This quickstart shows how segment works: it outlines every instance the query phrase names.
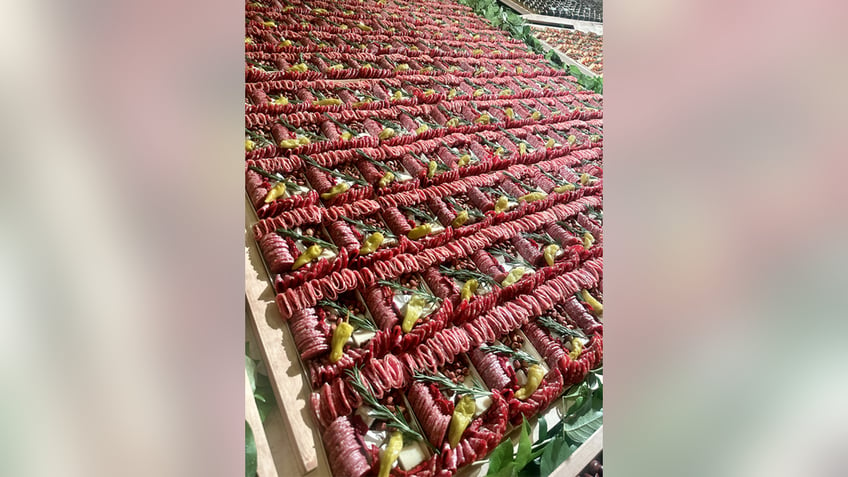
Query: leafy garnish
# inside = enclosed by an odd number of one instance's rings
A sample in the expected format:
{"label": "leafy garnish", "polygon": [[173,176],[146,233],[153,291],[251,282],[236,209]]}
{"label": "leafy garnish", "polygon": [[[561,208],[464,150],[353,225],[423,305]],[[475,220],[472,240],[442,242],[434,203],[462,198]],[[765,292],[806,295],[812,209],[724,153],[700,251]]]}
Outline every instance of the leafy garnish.
{"label": "leafy garnish", "polygon": [[525,362],[525,363],[540,364],[539,360],[538,360],[526,352],[519,350],[514,350],[502,344],[497,343],[490,345],[484,345],[480,347],[481,350],[488,353],[498,353],[507,355]]}
{"label": "leafy garnish", "polygon": [[434,375],[430,375],[415,371],[413,374],[413,378],[419,381],[435,384],[440,388],[453,392],[459,395],[467,394],[477,397],[488,396],[492,393],[478,387],[471,388],[463,385],[455,383],[440,373]]}

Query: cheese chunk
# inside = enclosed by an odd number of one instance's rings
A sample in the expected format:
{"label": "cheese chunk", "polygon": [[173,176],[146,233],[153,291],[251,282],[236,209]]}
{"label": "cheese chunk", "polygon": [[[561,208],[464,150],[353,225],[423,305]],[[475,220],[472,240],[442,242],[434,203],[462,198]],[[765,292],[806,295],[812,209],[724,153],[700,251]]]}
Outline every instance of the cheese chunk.
{"label": "cheese chunk", "polygon": [[418,465],[426,459],[426,456],[419,442],[415,441],[405,446],[404,446],[399,455],[398,461],[400,468],[407,471]]}

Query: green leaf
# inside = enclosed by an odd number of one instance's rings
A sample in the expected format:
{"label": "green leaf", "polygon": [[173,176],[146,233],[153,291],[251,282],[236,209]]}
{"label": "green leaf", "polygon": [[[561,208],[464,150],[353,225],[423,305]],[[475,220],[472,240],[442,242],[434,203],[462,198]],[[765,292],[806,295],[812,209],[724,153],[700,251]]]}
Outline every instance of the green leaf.
{"label": "green leaf", "polygon": [[520,432],[519,443],[515,458],[515,470],[519,471],[524,468],[531,459],[531,441],[529,435],[529,424],[524,418]]}
{"label": "green leaf", "polygon": [[513,446],[510,439],[507,439],[495,448],[489,457],[489,468],[486,476],[493,475],[497,475],[509,464],[513,464]]}
{"label": "green leaf", "polygon": [[512,477],[516,474],[515,463],[513,462],[508,462],[505,467],[500,470],[497,474],[494,474],[494,477]]}
{"label": "green leaf", "polygon": [[548,438],[547,420],[543,416],[539,416],[538,420],[539,436],[539,441],[542,441]]}
{"label": "green leaf", "polygon": [[253,434],[249,424],[245,420],[246,431],[245,438],[246,452],[245,456],[246,472],[246,477],[255,477],[257,470],[257,450]]}
{"label": "green leaf", "polygon": [[579,444],[584,442],[601,426],[603,419],[603,415],[602,410],[598,409],[578,417],[574,422],[566,422],[563,428],[564,433],[571,441]]}
{"label": "green leaf", "polygon": [[552,441],[545,447],[545,451],[542,453],[540,465],[540,475],[545,476],[549,475],[563,462],[567,459],[576,448],[568,445],[564,437],[560,435]]}

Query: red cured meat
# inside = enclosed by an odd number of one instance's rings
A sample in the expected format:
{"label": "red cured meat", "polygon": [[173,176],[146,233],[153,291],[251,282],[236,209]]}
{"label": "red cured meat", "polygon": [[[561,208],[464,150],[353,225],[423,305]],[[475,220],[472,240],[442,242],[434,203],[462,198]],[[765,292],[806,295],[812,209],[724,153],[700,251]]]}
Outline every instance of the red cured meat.
{"label": "red cured meat", "polygon": [[259,247],[272,273],[281,273],[290,269],[295,260],[292,254],[289,246],[286,240],[277,233],[270,233],[263,236],[259,241]]}
{"label": "red cured meat", "polygon": [[323,435],[324,442],[330,467],[334,470],[334,474],[345,477],[362,477],[370,468],[360,446],[355,437],[355,431],[346,415],[334,420],[328,427]]}
{"label": "red cured meat", "polygon": [[475,367],[479,372],[481,376],[489,388],[494,389],[504,389],[509,383],[509,379],[503,369],[496,355],[492,353],[485,352],[476,347],[469,354]]}

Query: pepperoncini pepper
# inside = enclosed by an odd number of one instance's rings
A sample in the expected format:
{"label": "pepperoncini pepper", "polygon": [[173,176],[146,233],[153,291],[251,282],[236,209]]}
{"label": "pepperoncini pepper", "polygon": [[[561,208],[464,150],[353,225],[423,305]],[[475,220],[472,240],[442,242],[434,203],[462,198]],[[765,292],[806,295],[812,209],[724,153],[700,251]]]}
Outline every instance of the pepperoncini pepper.
{"label": "pepperoncini pepper", "polygon": [[522,143],[519,144],[519,155],[522,156],[526,154],[527,152],[527,148],[526,144],[522,142]]}
{"label": "pepperoncini pepper", "polygon": [[475,90],[474,91],[472,95],[475,98],[479,97],[485,94],[485,90],[483,88],[479,88]]}
{"label": "pepperoncini pepper", "polygon": [[478,118],[474,120],[475,123],[480,124],[490,124],[491,120],[490,114],[486,113],[482,113]]}
{"label": "pepperoncini pepper", "polygon": [[567,138],[567,140],[568,144],[573,145],[575,144],[577,139],[575,135],[569,135]]}
{"label": "pepperoncini pepper", "polygon": [[538,192],[531,192],[522,196],[517,200],[521,201],[532,202],[544,199],[547,195],[546,193],[537,191]]}
{"label": "pepperoncini pepper", "polygon": [[554,139],[550,138],[546,141],[545,145],[547,149],[552,148],[555,146],[555,142]]}
{"label": "pepperoncini pepper", "polygon": [[402,433],[398,431],[393,431],[386,448],[381,451],[379,477],[388,477],[394,463],[398,458],[403,446],[403,440]]}
{"label": "pepperoncini pepper", "polygon": [[476,403],[473,397],[466,394],[461,397],[454,410],[448,432],[448,441],[452,449],[458,445],[463,433],[470,423],[476,410]]}
{"label": "pepperoncini pepper", "polygon": [[320,194],[320,197],[325,200],[329,200],[334,198],[338,195],[347,191],[350,187],[350,185],[344,182],[335,185],[327,192]]}
{"label": "pepperoncini pepper", "polygon": [[277,105],[285,105],[289,104],[289,102],[288,98],[284,96],[280,96],[280,97],[274,100],[272,104]]}
{"label": "pepperoncini pepper", "polygon": [[460,296],[462,300],[468,300],[473,297],[477,290],[479,285],[477,280],[472,278],[465,282],[461,290]]}
{"label": "pepperoncini pepper", "polygon": [[323,250],[322,246],[315,244],[306,249],[295,261],[291,267],[291,270],[296,270],[301,267],[309,263],[316,258],[322,254]]}
{"label": "pepperoncini pepper", "polygon": [[295,148],[302,145],[310,144],[310,139],[304,136],[300,136],[293,139],[285,139],[280,141],[279,146],[281,148],[288,149]]}
{"label": "pepperoncini pepper", "polygon": [[527,269],[523,267],[516,267],[509,272],[507,276],[502,282],[502,287],[507,287],[517,282],[527,273]]}
{"label": "pepperoncini pepper", "polygon": [[446,121],[445,126],[448,127],[454,127],[458,126],[459,123],[459,119],[455,117]]}
{"label": "pepperoncini pepper", "polygon": [[540,112],[539,111],[535,111],[531,114],[531,118],[534,120],[539,120],[542,116]]}
{"label": "pepperoncini pepper", "polygon": [[398,90],[394,92],[391,97],[391,100],[401,100],[402,98],[402,92],[399,90]]}
{"label": "pepperoncini pepper", "polygon": [[399,64],[394,70],[395,72],[404,71],[408,71],[409,69],[409,65],[405,63],[401,64]]}
{"label": "pepperoncini pepper", "polygon": [[426,96],[430,96],[435,94],[435,90],[433,89],[428,89],[423,92],[423,94]]}
{"label": "pepperoncini pepper", "polygon": [[469,154],[465,154],[458,159],[457,163],[458,167],[462,167],[467,165],[470,161],[471,157]]}
{"label": "pepperoncini pepper", "polygon": [[415,130],[416,134],[421,134],[429,130],[429,127],[426,125],[422,125]]}
{"label": "pepperoncini pepper", "polygon": [[508,198],[505,196],[500,196],[496,202],[495,205],[494,209],[495,213],[500,213],[506,211],[508,208]]}
{"label": "pepperoncini pepper", "polygon": [[391,138],[395,136],[395,132],[394,129],[390,128],[384,128],[378,135],[379,139],[384,140],[390,139]]}
{"label": "pepperoncini pepper", "polygon": [[469,218],[469,214],[467,210],[463,210],[454,219],[451,224],[452,227],[457,228],[461,227]]}
{"label": "pepperoncini pepper", "polygon": [[513,94],[513,92],[511,89],[507,88],[508,89],[501,90],[499,94],[501,95],[499,96],[508,96]]}
{"label": "pepperoncini pepper", "polygon": [[416,227],[412,229],[408,232],[407,237],[413,240],[429,235],[432,231],[432,226],[429,222]]}
{"label": "pepperoncini pepper", "polygon": [[568,183],[563,185],[555,187],[552,191],[559,193],[563,193],[569,191],[575,190],[575,188],[574,184]]}
{"label": "pepperoncini pepper", "polygon": [[298,63],[288,68],[288,71],[295,72],[304,72],[308,71],[308,66],[304,63]]}
{"label": "pepperoncini pepper", "polygon": [[524,400],[530,397],[538,388],[545,374],[544,368],[536,364],[532,364],[527,371],[527,383],[515,393],[515,397],[520,400]]}
{"label": "pepperoncini pepper", "polygon": [[514,119],[515,114],[513,109],[511,107],[507,107],[504,111],[506,116],[510,119]]}
{"label": "pepperoncini pepper", "polygon": [[341,134],[341,139],[344,141],[349,141],[353,137],[352,133],[346,131]]}
{"label": "pepperoncini pepper", "polygon": [[402,331],[405,333],[409,333],[422,315],[424,305],[426,304],[425,298],[417,294],[412,296],[412,297],[406,305],[406,310],[403,322],[402,323]]}
{"label": "pepperoncini pepper", "polygon": [[362,255],[366,255],[372,253],[377,250],[384,241],[384,237],[382,233],[378,232],[374,232],[368,236],[360,249],[359,254]]}
{"label": "pepperoncini pepper", "polygon": [[580,180],[581,184],[586,185],[590,183],[592,179],[591,178],[588,173],[583,173],[580,178]]}
{"label": "pepperoncini pepper", "polygon": [[583,346],[582,348],[582,343],[578,338],[574,337],[571,341],[572,349],[568,355],[571,360],[575,360],[579,357],[582,352]]}
{"label": "pepperoncini pepper", "polygon": [[286,192],[286,185],[282,182],[277,182],[268,192],[264,200],[265,204],[273,202],[284,195]]}
{"label": "pepperoncini pepper", "polygon": [[341,99],[337,98],[326,98],[324,99],[316,100],[312,102],[313,106],[324,106],[337,105],[341,105],[342,103]]}
{"label": "pepperoncini pepper", "polygon": [[[427,177],[430,178],[434,177],[438,167],[438,163],[435,161],[430,160],[428,164],[428,168]],[[421,127],[425,127],[427,126],[423,126]]]}
{"label": "pepperoncini pepper", "polygon": [[285,40],[281,42],[280,42],[278,46],[281,47],[288,47],[292,45],[292,44],[291,40]]}
{"label": "pepperoncini pepper", "polygon": [[495,155],[497,156],[501,156],[505,151],[506,150],[502,147],[498,147],[494,152]]}
{"label": "pepperoncini pepper", "polygon": [[382,188],[386,187],[394,181],[395,177],[395,176],[391,171],[387,171],[379,181],[378,185]]}
{"label": "pepperoncini pepper", "polygon": [[555,244],[548,244],[544,249],[543,255],[546,263],[550,266],[554,265],[557,253],[560,249],[559,245]]}
{"label": "pepperoncini pepper", "polygon": [[354,328],[348,321],[348,317],[343,321],[338,322],[331,339],[331,351],[329,357],[330,362],[334,364],[340,360],[343,354],[344,346],[350,337],[354,329]]}
{"label": "pepperoncini pepper", "polygon": [[245,139],[245,152],[249,152],[255,149],[255,142],[249,139]]}
{"label": "pepperoncini pepper", "polygon": [[588,291],[584,289],[581,293],[581,295],[586,302],[591,306],[596,315],[602,315],[603,311],[603,307],[601,303],[594,298]]}
{"label": "pepperoncini pepper", "polygon": [[587,232],[584,233],[583,238],[583,243],[584,249],[588,250],[592,245],[595,239],[591,233],[587,231]]}

